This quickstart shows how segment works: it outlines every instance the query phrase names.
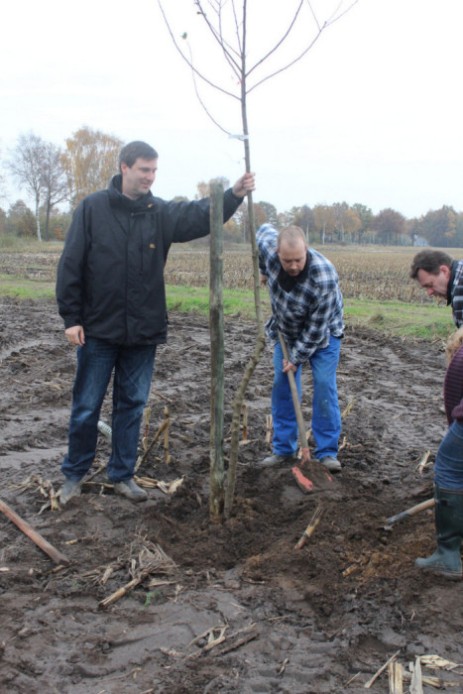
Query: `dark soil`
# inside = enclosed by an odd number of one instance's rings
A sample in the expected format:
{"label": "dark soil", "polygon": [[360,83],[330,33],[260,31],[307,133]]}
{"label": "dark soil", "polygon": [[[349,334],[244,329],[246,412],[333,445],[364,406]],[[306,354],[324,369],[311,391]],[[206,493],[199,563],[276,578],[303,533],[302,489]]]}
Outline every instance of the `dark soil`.
{"label": "dark soil", "polygon": [[[209,336],[207,319],[172,314],[168,346],[159,349],[152,390],[149,442],[169,411],[168,463],[163,436],[152,448],[136,474],[162,482],[184,479],[173,495],[153,486],[148,502],[138,505],[114,495],[101,470],[67,507],[52,511],[47,493],[61,485],[60,463],[65,450],[75,360],[53,303],[2,300],[0,330],[0,444],[1,498],[71,562],[68,567],[58,566],[13,523],[0,513],[0,691],[8,694],[41,692],[66,694],[219,692],[315,694],[365,691],[364,685],[394,653],[406,670],[417,657],[431,654],[462,663],[462,584],[417,572],[413,560],[434,550],[433,510],[424,511],[385,529],[387,518],[432,496],[432,464],[421,471],[417,467],[428,449],[432,457],[447,426],[442,406],[444,359],[441,344],[411,343],[347,327],[339,372],[340,401],[343,412],[342,470],[327,493],[302,494],[288,468],[259,470],[256,463],[269,452],[266,431],[272,376],[270,348],[266,352],[252,378],[247,395],[247,441],[241,445],[233,516],[221,525],[209,523],[210,389]],[[226,322],[226,447],[228,442],[232,398],[253,348],[253,325],[235,319]],[[320,501],[325,509],[320,524],[301,550],[294,548]],[[463,674],[423,667],[423,674],[458,683],[451,691],[463,691]],[[101,603],[139,573],[146,566],[139,583],[106,607]],[[101,435],[94,472],[107,460],[109,442]],[[370,686],[373,692],[389,692],[387,669]],[[310,375],[305,373],[304,416],[310,422]],[[108,396],[101,418],[109,422],[110,400]],[[425,683],[423,692],[435,691]]]}

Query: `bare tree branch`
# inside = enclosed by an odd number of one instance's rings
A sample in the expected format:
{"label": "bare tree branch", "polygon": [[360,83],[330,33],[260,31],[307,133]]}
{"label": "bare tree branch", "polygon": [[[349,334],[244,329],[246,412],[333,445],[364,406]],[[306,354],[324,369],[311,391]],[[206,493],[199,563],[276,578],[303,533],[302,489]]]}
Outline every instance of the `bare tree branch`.
{"label": "bare tree branch", "polygon": [[[332,13],[331,17],[321,25],[314,11],[310,0],[306,0],[318,29],[316,36],[312,40],[304,49],[304,50],[288,63],[273,72],[268,74],[249,88],[247,93],[250,93],[259,86],[268,80],[285,71],[301,60],[312,48],[320,37],[324,30],[331,26],[352,9],[353,6],[357,4],[358,0],[353,0],[349,6],[339,15],[336,14],[342,4],[341,0],[336,10]],[[289,34],[294,25],[297,15],[296,13],[290,26],[285,34],[277,45],[249,71],[248,75],[259,65],[271,55],[283,42]],[[300,11],[303,0],[302,0],[296,12]]]}
{"label": "bare tree branch", "polygon": [[[276,52],[288,37],[294,27],[297,18],[304,2],[304,0],[300,0],[298,8],[297,8],[288,28],[280,39],[272,48],[268,53],[263,56],[249,71],[246,76],[248,76],[256,69],[267,60],[270,56]],[[253,89],[258,85],[254,85]]]}
{"label": "bare tree branch", "polygon": [[240,54],[228,42],[223,34],[222,19],[222,2],[219,1],[215,10],[217,17],[218,29],[210,22],[203,8],[200,0],[194,0],[194,4],[198,7],[198,14],[201,14],[208,28],[214,37],[223,53],[226,61],[229,65],[236,76],[239,76],[240,72],[240,67],[237,61],[233,58],[233,54],[238,58],[240,58]]}
{"label": "bare tree branch", "polygon": [[235,99],[240,99],[236,95],[210,80],[198,70],[192,62],[185,55],[176,39],[166,15],[163,8],[162,1],[158,0],[158,4],[165,23],[175,47],[183,59],[194,73],[207,84],[218,91]]}

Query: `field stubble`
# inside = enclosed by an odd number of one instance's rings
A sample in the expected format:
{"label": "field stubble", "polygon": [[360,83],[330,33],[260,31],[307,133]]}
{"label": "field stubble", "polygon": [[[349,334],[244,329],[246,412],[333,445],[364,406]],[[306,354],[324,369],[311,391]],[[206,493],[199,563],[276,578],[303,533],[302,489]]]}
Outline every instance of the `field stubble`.
{"label": "field stubble", "polygon": [[[416,248],[364,246],[344,247],[331,246],[322,246],[317,249],[329,258],[337,268],[344,297],[348,299],[364,299],[424,304],[432,302],[414,281],[409,278],[409,268]],[[208,286],[210,266],[209,248],[206,242],[174,245],[171,249],[165,269],[166,284],[200,287]],[[53,251],[33,252],[3,252],[0,257],[0,274],[4,277],[43,282],[54,282],[60,250],[55,243]],[[252,290],[253,284],[251,250],[249,246],[225,248],[224,257],[224,286],[229,289]]]}
{"label": "field stubble", "polygon": [[[393,301],[401,301],[409,303],[432,303],[416,282],[409,279],[409,269],[417,248],[358,247],[346,247],[324,246],[318,248],[335,266],[339,274],[341,287],[345,298]],[[166,267],[166,280],[168,284],[180,284],[194,286],[206,286],[209,279],[209,256],[206,246],[196,247],[192,245],[186,249],[179,245],[172,249]],[[224,282],[226,287],[232,289],[252,289],[252,260],[250,247],[240,249],[225,249],[224,258]]]}

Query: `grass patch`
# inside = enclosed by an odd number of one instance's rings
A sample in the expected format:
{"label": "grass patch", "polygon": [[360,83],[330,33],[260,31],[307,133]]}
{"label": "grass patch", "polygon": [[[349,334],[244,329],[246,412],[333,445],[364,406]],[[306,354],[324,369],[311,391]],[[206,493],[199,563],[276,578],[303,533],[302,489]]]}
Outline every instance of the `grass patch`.
{"label": "grass patch", "polygon": [[434,304],[415,304],[393,301],[378,301],[362,299],[345,299],[345,314],[346,322],[355,325],[362,325],[388,334],[407,338],[432,339],[440,338],[445,339],[455,330],[450,307]]}
{"label": "grass patch", "polygon": [[25,237],[19,237],[15,235],[7,234],[0,234],[0,251],[5,251],[11,253],[26,254],[41,253],[39,254],[48,253],[56,254],[61,252],[63,247],[63,242],[54,240],[50,241],[45,241],[39,242],[38,240]]}
{"label": "grass patch", "polygon": [[[209,309],[209,287],[195,287],[179,285],[167,285],[166,289],[168,309],[185,313],[192,312],[198,313],[204,315],[208,315]],[[223,298],[224,314],[251,319],[255,317],[254,298],[253,294],[250,290],[230,289],[224,289]],[[269,306],[268,297],[263,297],[263,306]]]}
{"label": "grass patch", "polygon": [[[450,307],[434,304],[416,304],[394,301],[381,301],[361,299],[347,299],[345,303],[345,319],[347,324],[365,326],[393,336],[408,338],[432,340],[438,338],[446,339],[454,330]],[[209,292],[208,288],[167,285],[167,301],[169,310],[184,312],[196,312],[208,316],[209,304]],[[224,289],[224,315],[234,315],[249,319],[255,319],[254,300],[253,293],[248,290],[232,290]],[[266,319],[270,313],[270,304],[266,290],[261,292],[263,314]]]}
{"label": "grass patch", "polygon": [[22,299],[52,299],[55,295],[55,282],[45,282],[41,280],[34,281],[16,277],[11,275],[0,274],[0,295],[5,296]]}

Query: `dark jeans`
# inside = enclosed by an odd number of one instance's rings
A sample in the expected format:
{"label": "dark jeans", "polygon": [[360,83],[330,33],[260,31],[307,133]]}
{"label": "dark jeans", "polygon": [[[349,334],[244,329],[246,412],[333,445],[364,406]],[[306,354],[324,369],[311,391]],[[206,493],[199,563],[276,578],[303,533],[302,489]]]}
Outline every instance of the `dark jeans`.
{"label": "dark jeans", "polygon": [[447,490],[463,490],[463,424],[455,420],[448,429],[439,447],[436,457],[434,468],[434,475],[436,484],[441,488]]}
{"label": "dark jeans", "polygon": [[100,339],[87,338],[85,345],[77,348],[77,370],[73,390],[73,398],[69,431],[69,448],[61,469],[66,478],[78,481],[89,471],[94,459],[98,433],[97,425],[102,404],[113,372],[112,450],[108,466],[108,478],[113,482],[125,481],[133,477],[137,456],[140,427],[144,409],[149,395],[154,365],[156,349],[155,345],[126,347],[112,344]]}

